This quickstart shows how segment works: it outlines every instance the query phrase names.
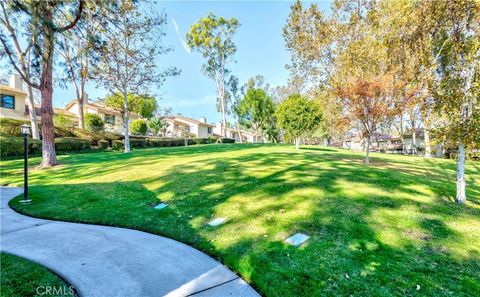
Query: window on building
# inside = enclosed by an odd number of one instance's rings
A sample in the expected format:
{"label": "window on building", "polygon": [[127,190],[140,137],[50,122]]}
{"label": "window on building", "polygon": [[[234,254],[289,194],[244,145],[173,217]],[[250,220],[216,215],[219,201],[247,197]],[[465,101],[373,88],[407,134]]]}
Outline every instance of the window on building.
{"label": "window on building", "polygon": [[1,97],[1,106],[2,108],[15,109],[15,97],[11,95],[2,94]]}
{"label": "window on building", "polygon": [[104,122],[107,124],[113,124],[111,125],[115,124],[115,115],[105,114],[105,118]]}
{"label": "window on building", "polygon": [[207,129],[207,133],[210,134],[212,134],[212,127],[208,127]]}

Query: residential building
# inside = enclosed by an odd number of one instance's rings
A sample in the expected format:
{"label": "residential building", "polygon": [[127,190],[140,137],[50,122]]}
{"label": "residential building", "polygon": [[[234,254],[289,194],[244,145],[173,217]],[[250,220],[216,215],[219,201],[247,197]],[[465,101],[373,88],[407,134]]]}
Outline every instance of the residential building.
{"label": "residential building", "polygon": [[[370,147],[371,151],[377,151],[391,153],[404,153],[411,154],[414,148],[414,144],[413,140],[412,133],[404,133],[403,138],[404,149],[403,151],[401,137],[397,135],[376,134],[371,136],[371,142]],[[351,149],[356,150],[366,150],[366,139],[362,137],[360,133],[356,133],[347,135],[346,139],[342,143],[342,147]],[[424,150],[425,143],[424,142],[424,134],[423,129],[417,129],[416,133],[415,146],[417,152]]]}
{"label": "residential building", "polygon": [[[230,138],[235,139],[238,144],[240,141],[240,136],[241,134],[242,140],[242,142],[251,143],[261,143],[266,141],[262,141],[262,137],[250,131],[240,130],[240,134],[238,129],[227,127],[226,130],[226,137]],[[222,122],[220,122],[215,125],[214,132],[215,135],[220,137],[223,136]]]}
{"label": "residential building", "polygon": [[166,137],[182,137],[189,136],[191,137],[206,138],[210,137],[214,135],[213,129],[216,125],[208,124],[205,117],[202,117],[198,120],[178,115],[173,116],[168,116],[161,118],[168,123]]}
{"label": "residential building", "polygon": [[[98,102],[90,102],[86,93],[84,95],[84,116],[88,113],[95,114],[99,115],[105,123],[105,130],[111,132],[122,134],[124,133],[123,117],[120,112],[111,108],[107,107],[103,104]],[[78,118],[79,110],[79,105],[76,99],[74,99],[65,106],[65,110],[73,114]],[[140,118],[140,116],[131,112],[129,115],[129,122],[134,120]]]}
{"label": "residential building", "polygon": [[9,85],[0,84],[0,118],[8,118],[20,120],[29,120],[29,116],[27,98],[28,94],[23,88],[23,82],[19,75],[11,75]]}

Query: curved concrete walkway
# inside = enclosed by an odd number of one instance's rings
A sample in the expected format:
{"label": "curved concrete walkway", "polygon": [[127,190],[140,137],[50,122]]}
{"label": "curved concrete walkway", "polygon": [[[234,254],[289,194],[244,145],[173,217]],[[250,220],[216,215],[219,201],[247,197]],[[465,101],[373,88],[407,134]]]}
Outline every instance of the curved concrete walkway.
{"label": "curved concrete walkway", "polygon": [[22,189],[10,187],[1,187],[1,227],[0,248],[2,252],[8,252],[39,263],[55,272],[76,288],[79,295],[87,297],[102,296],[126,296],[131,297],[142,296],[259,296],[248,284],[224,266],[205,254],[193,248],[173,240],[144,232],[122,228],[98,226],[38,219],[22,215],[9,208],[8,201],[22,193]]}

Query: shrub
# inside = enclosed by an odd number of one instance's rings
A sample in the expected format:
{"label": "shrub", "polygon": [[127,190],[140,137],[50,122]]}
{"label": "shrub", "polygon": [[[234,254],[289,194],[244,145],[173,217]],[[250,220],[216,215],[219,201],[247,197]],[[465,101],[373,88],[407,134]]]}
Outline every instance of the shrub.
{"label": "shrub", "polygon": [[29,153],[38,153],[42,151],[42,140],[34,139],[29,139]]}
{"label": "shrub", "polygon": [[148,145],[155,147],[158,147],[165,146],[166,139],[152,138],[148,138],[147,141]]}
{"label": "shrub", "polygon": [[192,140],[194,144],[206,144],[210,143],[209,138],[193,138]]}
{"label": "shrub", "polygon": [[69,117],[62,113],[57,113],[54,115],[53,122],[54,120],[54,125],[58,127],[71,128],[74,126],[74,122],[71,117]]}
{"label": "shrub", "polygon": [[222,143],[235,143],[235,139],[231,138],[230,138],[222,137],[224,138],[219,138],[219,141]]}
{"label": "shrub", "polygon": [[98,146],[98,142],[103,139],[108,141],[110,142],[114,140],[118,140],[122,139],[122,136],[111,133],[106,132],[100,133],[95,132],[81,129],[74,129],[73,133],[75,137],[80,138],[86,139],[90,140],[92,146]]}
{"label": "shrub", "polygon": [[116,150],[120,150],[124,148],[123,143],[123,141],[121,140],[112,140],[112,148]]}
{"label": "shrub", "polygon": [[147,131],[147,122],[143,119],[134,119],[130,124],[130,128],[132,133],[143,135],[145,135]]}
{"label": "shrub", "polygon": [[[0,151],[0,157],[19,156],[23,156],[23,137],[1,136],[0,137],[1,148]],[[37,153],[41,151],[41,141],[33,139],[28,139],[28,148],[29,154]]]}
{"label": "shrub", "polygon": [[143,148],[147,146],[147,141],[148,140],[144,139],[131,138],[130,141],[130,146],[133,148]]}
{"label": "shrub", "polygon": [[55,149],[59,151],[79,151],[84,150],[90,148],[90,142],[88,139],[84,139],[72,137],[66,137],[62,138],[56,138],[55,141]]}
{"label": "shrub", "polygon": [[86,113],[84,116],[84,122],[85,128],[86,130],[98,133],[103,132],[104,130],[105,123],[104,122],[99,115],[91,113]]}
{"label": "shrub", "polygon": [[104,139],[102,139],[98,141],[98,147],[101,149],[108,149],[109,145],[109,141]]}
{"label": "shrub", "polygon": [[[30,125],[30,121],[10,119],[6,118],[0,118],[0,134],[7,136],[22,137],[20,130],[20,126],[24,124]],[[72,137],[74,136],[73,132],[69,129],[64,128],[55,126],[54,131],[55,137]],[[39,123],[39,131],[41,136],[41,126]]]}
{"label": "shrub", "polygon": [[[171,146],[184,146],[185,144],[185,139],[183,138],[175,138],[177,139],[172,139],[171,142]],[[187,140],[189,145],[192,144],[193,144],[193,140],[191,139],[189,139]]]}
{"label": "shrub", "polygon": [[217,143],[218,139],[217,137],[211,136],[207,139],[209,139],[209,143]]}

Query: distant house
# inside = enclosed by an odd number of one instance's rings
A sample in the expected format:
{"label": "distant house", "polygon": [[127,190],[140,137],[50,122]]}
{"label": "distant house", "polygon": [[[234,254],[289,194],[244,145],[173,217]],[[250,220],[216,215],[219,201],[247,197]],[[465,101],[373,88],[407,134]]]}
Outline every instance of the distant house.
{"label": "distant house", "polygon": [[[227,127],[226,130],[226,137],[235,139],[237,143],[240,142],[240,135],[241,133],[242,142],[254,143],[258,143],[262,142],[262,139],[260,135],[258,135],[253,132],[242,130],[240,130],[240,134],[238,130],[238,129]],[[220,122],[215,125],[214,132],[215,136],[222,136],[223,134],[222,123]]]}
{"label": "distant house", "polygon": [[29,120],[28,104],[26,100],[28,96],[27,92],[23,90],[23,82],[19,75],[13,75],[10,79],[9,85],[0,84],[0,118],[8,118],[20,120]]}
{"label": "distant house", "polygon": [[[103,104],[98,102],[89,102],[87,94],[84,94],[84,115],[88,113],[96,114],[100,116],[105,123],[105,130],[111,132],[122,134],[124,133],[123,117],[120,112],[111,108],[107,107]],[[76,99],[74,99],[65,106],[65,110],[75,115],[78,121],[79,105]],[[140,118],[140,116],[131,112],[129,115],[129,122],[134,120]]]}
{"label": "distant house", "polygon": [[[401,136],[397,135],[394,136],[382,134],[376,134],[371,136],[371,142],[370,147],[371,151],[377,151],[391,153],[401,153],[403,152]],[[366,150],[366,139],[359,133],[348,135],[343,141],[341,146],[345,148],[356,150]],[[413,150],[413,140],[412,133],[404,133],[403,137],[403,141],[405,148],[405,153],[411,154]],[[416,133],[415,146],[418,151],[422,151],[425,145],[424,142],[424,134],[423,129],[417,129]]]}
{"label": "distant house", "polygon": [[216,125],[209,124],[206,122],[206,118],[202,117],[198,120],[197,120],[179,115],[173,116],[168,116],[161,118],[168,123],[167,131],[166,136],[171,137],[183,137],[188,136],[202,138],[207,138],[213,136],[213,129]]}

